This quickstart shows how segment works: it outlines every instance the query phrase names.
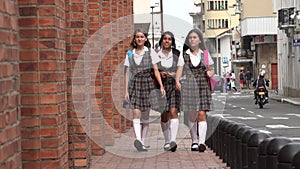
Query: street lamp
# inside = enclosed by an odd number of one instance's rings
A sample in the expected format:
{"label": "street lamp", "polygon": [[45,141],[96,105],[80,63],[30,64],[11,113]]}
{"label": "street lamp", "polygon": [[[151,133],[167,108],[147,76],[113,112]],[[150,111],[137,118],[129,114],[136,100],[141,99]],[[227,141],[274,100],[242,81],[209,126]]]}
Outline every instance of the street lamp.
{"label": "street lamp", "polygon": [[155,7],[158,7],[158,3],[153,3],[155,4],[152,3],[150,7],[151,8],[152,20],[152,47],[154,50],[154,45],[155,47],[154,42],[154,21],[153,14],[154,16],[154,11],[153,11]]}

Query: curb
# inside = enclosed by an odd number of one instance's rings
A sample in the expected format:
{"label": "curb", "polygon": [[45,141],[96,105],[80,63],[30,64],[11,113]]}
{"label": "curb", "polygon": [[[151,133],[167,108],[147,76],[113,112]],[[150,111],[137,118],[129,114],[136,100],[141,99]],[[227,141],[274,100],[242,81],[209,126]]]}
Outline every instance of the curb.
{"label": "curb", "polygon": [[290,99],[286,98],[281,98],[271,97],[269,98],[283,103],[288,103],[298,106],[300,106],[300,103],[296,101],[294,101]]}

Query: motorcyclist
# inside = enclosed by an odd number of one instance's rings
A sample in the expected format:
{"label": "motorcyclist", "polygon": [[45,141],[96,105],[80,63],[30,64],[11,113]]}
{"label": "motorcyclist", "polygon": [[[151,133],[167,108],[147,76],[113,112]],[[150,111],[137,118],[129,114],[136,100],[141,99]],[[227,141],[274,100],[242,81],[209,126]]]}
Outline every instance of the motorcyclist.
{"label": "motorcyclist", "polygon": [[257,94],[255,94],[259,91],[259,87],[264,87],[266,96],[266,103],[268,103],[268,92],[267,87],[269,87],[269,80],[267,80],[264,78],[265,74],[265,72],[266,71],[262,70],[259,75],[257,79],[254,81],[253,86],[257,88],[255,89],[254,94],[254,99],[256,100],[255,104],[259,103],[258,102],[257,98]]}

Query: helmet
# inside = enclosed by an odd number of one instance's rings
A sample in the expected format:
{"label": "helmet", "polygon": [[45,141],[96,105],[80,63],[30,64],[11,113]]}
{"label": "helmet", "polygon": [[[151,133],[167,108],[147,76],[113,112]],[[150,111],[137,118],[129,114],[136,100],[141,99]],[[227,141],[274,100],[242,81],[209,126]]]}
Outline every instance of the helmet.
{"label": "helmet", "polygon": [[266,75],[265,74],[265,70],[262,70],[259,75],[262,76]]}

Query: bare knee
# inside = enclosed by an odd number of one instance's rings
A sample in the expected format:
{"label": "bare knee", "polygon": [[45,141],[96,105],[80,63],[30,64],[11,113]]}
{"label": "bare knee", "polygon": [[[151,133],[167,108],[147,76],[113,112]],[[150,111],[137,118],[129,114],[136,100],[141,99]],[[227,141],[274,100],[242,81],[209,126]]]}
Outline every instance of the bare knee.
{"label": "bare knee", "polygon": [[178,118],[178,112],[177,108],[171,108],[170,111],[170,117],[171,119],[175,119]]}

